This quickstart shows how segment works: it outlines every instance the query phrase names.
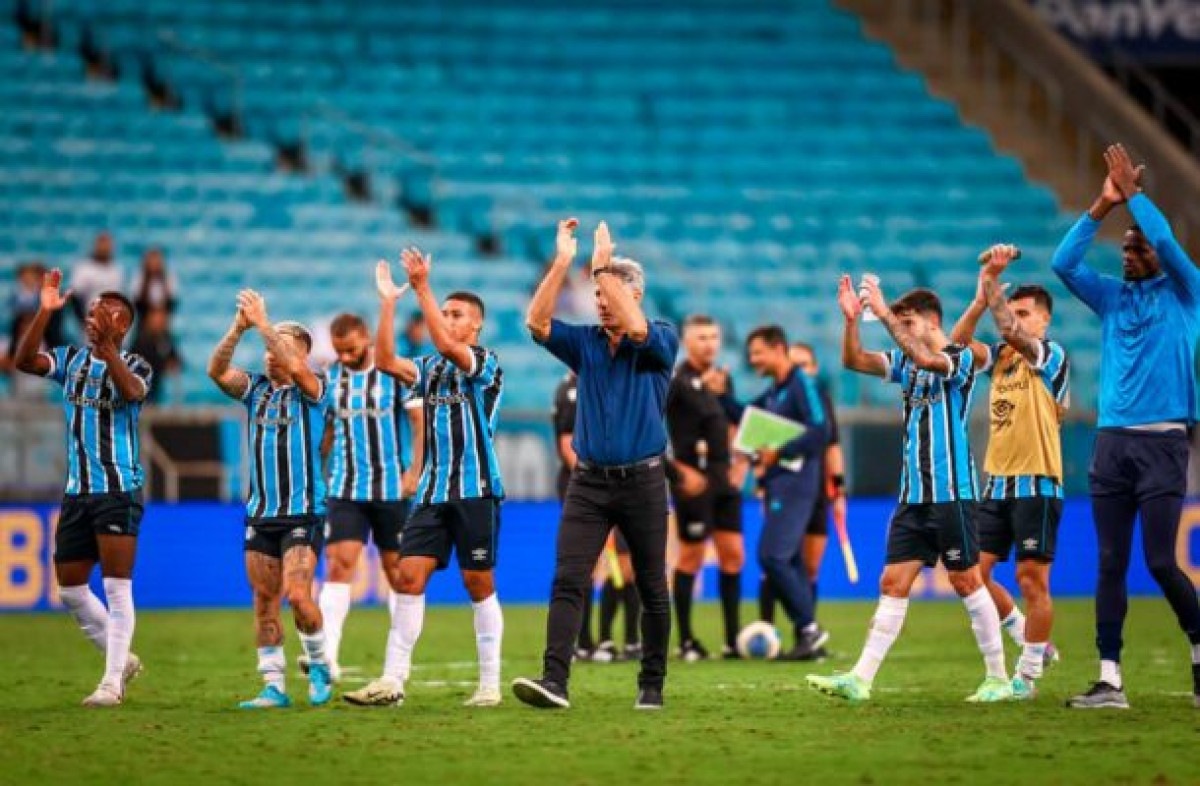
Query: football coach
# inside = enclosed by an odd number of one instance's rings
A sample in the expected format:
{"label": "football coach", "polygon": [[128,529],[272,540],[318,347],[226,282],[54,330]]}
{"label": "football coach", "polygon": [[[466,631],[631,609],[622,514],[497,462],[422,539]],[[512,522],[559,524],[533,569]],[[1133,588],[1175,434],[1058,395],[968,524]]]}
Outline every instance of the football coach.
{"label": "football coach", "polygon": [[576,254],[575,219],[559,222],[554,262],[532,298],[526,323],[534,339],[578,375],[577,413],[573,444],[578,460],[568,485],[557,542],[556,567],[547,622],[547,641],[541,679],[515,679],[512,689],[519,700],[538,708],[567,708],[569,672],[591,574],[612,527],[617,526],[629,545],[637,586],[643,605],[642,625],[643,651],[635,709],[661,710],[670,632],[670,605],[665,562],[668,510],[664,452],[667,444],[664,416],[666,396],[679,343],[678,331],[668,323],[647,320],[641,308],[645,284],[643,268],[636,261],[612,257],[614,248],[606,223],[601,222],[595,232],[592,267],[600,325],[570,325],[553,318],[554,308]]}

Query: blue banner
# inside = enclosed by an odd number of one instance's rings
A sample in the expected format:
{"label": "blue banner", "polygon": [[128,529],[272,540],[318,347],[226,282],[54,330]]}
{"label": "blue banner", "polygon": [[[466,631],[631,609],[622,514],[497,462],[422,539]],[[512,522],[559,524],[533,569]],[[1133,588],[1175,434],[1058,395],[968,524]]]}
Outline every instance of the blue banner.
{"label": "blue banner", "polygon": [[[245,607],[251,602],[242,562],[243,524],[242,508],[234,504],[148,504],[142,526],[135,578],[135,597],[140,608]],[[48,505],[0,506],[0,611],[27,611],[59,608],[51,558],[57,507]],[[496,585],[503,603],[545,603],[552,578],[559,505],[554,502],[510,502],[503,509]],[[852,500],[849,527],[862,581],[850,585],[836,540],[832,535],[820,578],[822,599],[877,597],[877,578],[883,565],[886,524],[894,504],[889,500]],[[1094,591],[1097,559],[1095,539],[1087,499],[1073,499],[1066,502],[1051,583],[1057,596],[1089,596]],[[1200,584],[1200,501],[1185,507],[1178,548],[1181,562],[1194,583]],[[386,599],[387,587],[374,549],[366,550],[352,590],[354,602],[377,603]],[[760,505],[748,500],[745,517],[748,563],[743,579],[746,598],[757,592],[758,574],[753,558],[761,525]],[[435,576],[427,596],[432,603],[467,602],[456,569]],[[1130,594],[1157,594],[1158,590],[1144,566],[1139,538],[1134,539],[1135,551],[1129,577]],[[917,586],[915,596],[954,597],[943,572],[928,571]],[[710,564],[701,578],[703,596],[714,597],[716,589],[715,561],[710,554]],[[1000,567],[998,575],[1012,587],[1012,563]]]}

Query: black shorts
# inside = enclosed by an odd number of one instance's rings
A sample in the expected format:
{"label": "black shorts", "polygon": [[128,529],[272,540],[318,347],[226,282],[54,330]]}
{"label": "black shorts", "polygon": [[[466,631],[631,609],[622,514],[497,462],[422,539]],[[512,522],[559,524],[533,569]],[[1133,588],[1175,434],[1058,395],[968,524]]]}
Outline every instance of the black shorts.
{"label": "black shorts", "polygon": [[409,514],[409,503],[405,501],[357,501],[337,499],[329,499],[325,535],[326,544],[352,540],[366,544],[369,536],[380,551],[399,551],[400,534]]}
{"label": "black shorts", "polygon": [[1031,560],[1048,563],[1053,561],[1056,549],[1057,534],[1062,514],[1063,503],[1061,499],[1049,497],[981,501],[976,507],[980,550],[996,556],[1002,561],[1006,561],[1015,544],[1018,561]]}
{"label": "black shorts", "polygon": [[414,509],[402,532],[399,549],[401,557],[431,557],[436,559],[438,570],[448,567],[452,550],[456,553],[461,570],[490,570],[496,566],[500,524],[500,500],[488,497],[424,505]]}
{"label": "black shorts", "polygon": [[61,563],[99,559],[97,535],[121,535],[137,537],[144,510],[142,490],[132,491],[64,496],[61,507],[55,535],[54,562]]}
{"label": "black shorts", "polygon": [[948,571],[963,571],[978,563],[978,533],[973,514],[975,504],[972,500],[946,503],[912,504],[899,504],[888,527],[886,564],[920,561],[929,567],[936,565],[939,559]]}
{"label": "black shorts", "polygon": [[742,511],[742,499],[740,493],[725,483],[718,484],[710,475],[708,491],[695,498],[682,498],[673,491],[672,495],[679,538],[683,543],[702,543],[716,531],[739,533],[743,532]]}
{"label": "black shorts", "polygon": [[829,530],[829,525],[828,520],[830,507],[828,501],[823,494],[815,504],[807,526],[805,534],[812,536],[828,536]]}
{"label": "black shorts", "polygon": [[321,516],[293,516],[255,519],[247,518],[246,523],[244,550],[261,553],[271,557],[280,558],[292,548],[306,546],[319,555],[323,545],[324,524]]}

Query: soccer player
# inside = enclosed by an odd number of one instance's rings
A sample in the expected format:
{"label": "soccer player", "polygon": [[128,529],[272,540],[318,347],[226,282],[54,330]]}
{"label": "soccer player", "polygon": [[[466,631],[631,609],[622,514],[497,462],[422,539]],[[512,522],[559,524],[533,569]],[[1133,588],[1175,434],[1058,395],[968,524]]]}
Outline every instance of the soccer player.
{"label": "soccer player", "polygon": [[[834,403],[826,390],[818,384],[818,392],[829,426],[829,442],[822,457],[822,477],[821,492],[806,529],[801,550],[801,558],[809,579],[815,618],[819,593],[818,579],[828,541],[828,529],[830,515],[844,527],[847,513],[847,505],[844,469],[844,456],[840,443],[840,435]],[[815,380],[819,373],[819,366],[813,346],[798,340],[789,347],[789,358],[802,371]],[[760,619],[773,623],[776,598],[769,582],[765,576],[760,578],[759,601]],[[825,654],[823,646],[816,655],[823,658]]]}
{"label": "soccer player", "polygon": [[[63,404],[67,422],[67,454],[68,478],[55,535],[54,562],[60,597],[85,635],[105,656],[105,673],[96,690],[82,701],[86,707],[110,707],[122,704],[127,684],[142,671],[140,659],[129,651],[135,628],[132,578],[139,527],[143,513],[142,492],[144,477],[139,455],[138,420],[141,405],[150,390],[152,371],[144,359],[120,349],[134,318],[133,304],[119,292],[101,292],[90,304],[85,321],[86,347],[58,346],[45,353],[40,350],[48,323],[70,301],[70,292],[61,293],[62,273],[56,268],[43,275],[39,307],[17,345],[14,358],[15,368],[27,374],[46,377],[63,386]],[[99,563],[108,608],[93,594],[87,583],[95,565]]]}
{"label": "soccer player", "polygon": [[843,365],[852,370],[879,377],[902,387],[904,420],[903,465],[898,506],[889,525],[886,564],[880,581],[881,595],[861,656],[851,672],[830,677],[810,675],[807,682],[818,691],[854,701],[869,700],[874,677],[902,628],[912,587],[922,568],[942,561],[954,590],[963,599],[988,675],[968,702],[993,702],[1011,699],[1012,689],[1007,676],[998,614],[978,569],[977,528],[972,514],[976,492],[975,468],[968,437],[967,419],[975,378],[972,349],[950,344],[942,328],[942,306],[936,294],[926,289],[914,289],[889,307],[876,282],[864,281],[865,301],[895,340],[899,350],[868,352],[861,347],[859,319],[864,307],[847,276],[842,277],[837,298],[844,315]]}
{"label": "soccer player", "polygon": [[716,549],[725,640],[722,653],[725,658],[737,658],[736,641],[740,626],[741,574],[745,559],[742,529],[742,504],[739,479],[745,477],[740,456],[736,468],[731,448],[732,428],[721,401],[704,386],[704,374],[713,368],[721,345],[721,327],[710,316],[695,314],[684,320],[682,338],[686,359],[677,366],[667,394],[666,416],[675,467],[682,479],[692,479],[693,488],[686,488],[683,482],[671,484],[680,548],[673,579],[673,595],[680,638],[679,657],[688,663],[709,658],[709,652],[692,632],[692,604],[696,575],[702,568],[710,537]]}
{"label": "soccer player", "polygon": [[[292,705],[285,686],[286,663],[280,615],[282,598],[288,600],[309,666],[309,702],[316,707],[328,702],[332,694],[330,669],[326,658],[322,614],[312,597],[313,579],[321,547],[327,490],[321,469],[320,447],[326,425],[326,379],[310,370],[307,360],[313,343],[309,332],[297,322],[270,323],[264,298],[252,289],[239,292],[234,322],[209,359],[208,375],[224,393],[247,407],[250,466],[250,495],[246,504],[245,564],[253,595],[259,673],[265,684],[260,694],[238,705],[245,709],[285,708]],[[233,355],[243,335],[254,327],[265,342],[265,374],[251,373],[231,365]]]}
{"label": "soccer player", "polygon": [[[1162,213],[1140,190],[1141,167],[1134,167],[1124,148],[1116,144],[1104,153],[1109,172],[1100,195],[1064,238],[1053,257],[1053,268],[1071,291],[1101,318],[1103,343],[1097,435],[1089,475],[1093,513],[1099,547],[1099,572],[1095,608],[1101,678],[1087,691],[1067,703],[1076,708],[1128,708],[1120,666],[1123,625],[1127,610],[1126,579],[1135,519],[1140,513],[1145,560],[1191,644],[1194,703],[1200,708],[1200,611],[1195,588],[1177,562],[1177,538],[1186,483],[1189,450],[1187,429],[1197,421],[1195,353],[1200,332],[1200,273],[1175,239]],[[1136,223],[1125,232],[1123,244],[1123,279],[1100,275],[1082,261],[1102,221],[1123,202]]]}
{"label": "soccer player", "polygon": [[[988,261],[980,272],[978,294],[952,332],[954,343],[971,347],[975,366],[992,377],[989,408],[991,429],[984,467],[989,476],[982,500],[976,507],[982,577],[997,608],[1003,628],[1023,650],[1012,684],[1014,699],[1033,699],[1044,665],[1057,657],[1050,640],[1053,612],[1049,582],[1062,506],[1061,416],[1069,405],[1069,361],[1062,345],[1045,338],[1054,307],[1050,293],[1038,285],[1022,285],[1005,297],[999,278],[1013,257],[1012,246],[996,245],[988,251]],[[1006,589],[992,577],[996,562],[1006,561],[1015,544],[1017,559],[1016,578],[1029,614],[1026,620]],[[972,339],[983,311],[990,311],[1003,341],[990,347]]]}
{"label": "soccer player", "polygon": [[[791,362],[786,335],[781,327],[773,325],[753,329],[745,341],[749,363],[760,376],[771,379],[772,385],[751,404],[804,426],[804,432],[778,448],[761,448],[755,459],[762,474],[759,482],[764,491],[765,517],[758,549],[759,564],[793,624],[795,635],[795,647],[779,657],[785,660],[810,660],[816,658],[830,635],[815,622],[810,582],[801,559],[801,547],[822,483],[820,460],[829,439],[828,423],[814,381]],[[731,422],[739,421],[746,407],[735,400],[728,386],[727,373],[709,374],[710,387],[718,394]]]}
{"label": "soccer player", "polygon": [[401,257],[437,352],[412,360],[396,357],[392,326],[396,300],[403,291],[393,283],[388,263],[380,261],[377,272],[382,312],[376,347],[377,368],[416,388],[424,403],[425,432],[423,470],[411,513],[400,540],[399,581],[394,599],[384,675],[345,697],[354,704],[383,706],[403,704],[414,649],[422,630],[425,610],[425,589],[433,572],[446,568],[455,552],[464,584],[472,602],[479,669],[479,687],[465,704],[471,707],[492,707],[502,702],[499,687],[503,618],[494,583],[503,487],[493,441],[504,379],[496,354],[478,344],[485,314],[484,302],[472,292],[452,292],[440,307],[428,282],[431,259],[415,249],[406,249]]}
{"label": "soccer player", "polygon": [[[361,317],[349,313],[337,316],[330,325],[331,340],[338,359],[328,370],[330,427],[326,431],[324,450],[329,463],[329,494],[325,552],[327,576],[319,597],[326,637],[326,655],[335,682],[340,677],[339,654],[343,628],[350,606],[351,582],[368,536],[372,537],[380,555],[383,571],[393,589],[399,585],[399,536],[408,513],[408,500],[415,492],[421,469],[423,430],[422,400],[391,376],[374,366],[371,333]],[[414,442],[412,466],[405,468],[402,422],[407,416]]]}

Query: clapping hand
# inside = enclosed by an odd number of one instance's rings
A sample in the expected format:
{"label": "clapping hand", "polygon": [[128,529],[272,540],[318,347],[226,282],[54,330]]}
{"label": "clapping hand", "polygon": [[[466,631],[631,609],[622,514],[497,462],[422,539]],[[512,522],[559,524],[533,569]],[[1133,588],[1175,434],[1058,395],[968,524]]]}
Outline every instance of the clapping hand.
{"label": "clapping hand", "polygon": [[857,320],[862,312],[862,304],[855,290],[850,275],[844,275],[839,279],[838,296],[838,302],[846,319],[852,321]]}
{"label": "clapping hand", "polygon": [[407,274],[408,281],[414,290],[418,290],[427,285],[432,260],[431,256],[425,255],[418,249],[414,247],[402,250],[401,258]]}
{"label": "clapping hand", "polygon": [[55,312],[60,310],[66,305],[72,293],[71,289],[64,293],[60,292],[63,276],[60,269],[54,268],[44,274],[40,296],[40,307],[49,312]]}
{"label": "clapping hand", "polygon": [[555,262],[570,264],[574,259],[577,253],[577,239],[575,233],[580,222],[575,218],[569,218],[558,222],[557,229]]}
{"label": "clapping hand", "polygon": [[246,289],[239,292],[237,299],[239,310],[239,315],[250,324],[261,329],[270,325],[266,307],[265,300],[262,295],[251,289]]}
{"label": "clapping hand", "polygon": [[407,283],[401,286],[397,286],[393,279],[389,263],[384,260],[379,260],[376,265],[375,277],[377,290],[382,300],[393,302],[399,299],[409,287]]}
{"label": "clapping hand", "polygon": [[608,267],[611,262],[615,246],[612,241],[610,232],[605,221],[601,221],[596,228],[594,235],[594,243],[591,267],[593,275],[600,270]]}
{"label": "clapping hand", "polygon": [[1108,178],[1105,184],[1111,183],[1119,193],[1123,201],[1126,201],[1141,191],[1140,181],[1145,169],[1145,165],[1139,165],[1135,167],[1128,153],[1122,145],[1118,143],[1107,148],[1104,154],[1104,158],[1108,168]]}

